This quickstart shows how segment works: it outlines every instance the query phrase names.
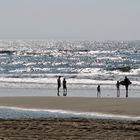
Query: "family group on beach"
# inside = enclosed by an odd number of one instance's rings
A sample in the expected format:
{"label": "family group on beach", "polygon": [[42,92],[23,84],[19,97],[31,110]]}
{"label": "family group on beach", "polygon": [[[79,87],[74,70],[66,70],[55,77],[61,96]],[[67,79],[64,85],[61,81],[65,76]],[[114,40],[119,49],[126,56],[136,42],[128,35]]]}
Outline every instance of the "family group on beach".
{"label": "family group on beach", "polygon": [[[125,86],[126,92],[126,99],[128,96],[128,87],[131,83],[132,85],[132,83],[127,77],[126,75],[124,80],[119,82],[118,80],[116,84],[117,92],[117,97],[120,97],[120,85],[121,85]],[[97,88],[97,97],[101,97],[101,92],[100,85],[98,85]]]}
{"label": "family group on beach", "polygon": [[[118,80],[116,84],[117,92],[117,97],[120,97],[120,85],[121,85],[125,86],[126,92],[126,99],[128,96],[128,86],[133,83],[126,77],[128,76],[125,76],[124,80],[119,82]],[[66,85],[67,83],[65,78],[63,78],[63,96],[67,96],[67,86]],[[60,96],[59,91],[60,91],[61,83],[61,76],[59,76],[57,80],[57,86],[58,84],[57,89],[57,96]],[[101,97],[101,89],[99,84],[97,87],[97,97]]]}

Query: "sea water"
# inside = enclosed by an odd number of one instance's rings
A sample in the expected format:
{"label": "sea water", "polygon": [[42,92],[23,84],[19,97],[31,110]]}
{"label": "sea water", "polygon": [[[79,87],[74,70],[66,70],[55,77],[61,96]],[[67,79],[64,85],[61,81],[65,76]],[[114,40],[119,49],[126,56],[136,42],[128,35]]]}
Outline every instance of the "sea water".
{"label": "sea water", "polygon": [[[82,96],[87,97],[96,96],[96,88],[99,83],[101,87],[102,96],[109,97],[116,97],[116,89],[115,85],[117,80],[122,81],[126,75],[132,81],[132,85],[130,85],[129,90],[129,97],[140,97],[140,41],[86,41],[61,40],[0,40],[0,96],[56,96],[57,82],[57,77],[60,76],[65,77],[67,81],[68,92],[68,96]],[[16,108],[6,107],[0,107],[0,118],[17,118],[26,117],[24,118],[33,117],[61,117],[77,117],[106,118],[104,117],[111,118],[132,119],[137,120],[138,118],[126,116],[117,116],[95,113],[83,113],[59,111],[47,110],[32,110]],[[125,98],[125,88],[121,85],[121,96]]]}
{"label": "sea water", "polygon": [[[6,95],[4,96],[10,95],[13,90],[8,89],[29,89],[29,90],[24,93],[20,92],[13,94],[14,95],[18,94],[19,96],[26,95],[36,96],[40,95],[45,96],[55,96],[57,87],[57,76],[62,76],[61,80],[65,77],[67,81],[69,96],[96,96],[96,89],[98,84],[101,84],[102,95],[108,97],[116,97],[116,81],[122,81],[126,75],[132,81],[132,85],[129,88],[131,97],[140,97],[140,41],[90,41],[84,40],[80,41],[66,40],[0,40],[0,90],[5,92],[0,92],[0,96]],[[121,86],[121,96],[124,96],[125,92],[124,86]],[[30,89],[36,89],[40,89],[40,92],[36,93],[30,92]],[[63,91],[60,91],[62,95]]]}
{"label": "sea water", "polygon": [[118,80],[120,81],[124,79],[124,76],[128,76],[128,77],[132,82],[132,89],[140,89],[140,41],[86,41],[59,40],[0,40],[0,88],[49,88],[56,89],[57,85],[56,80],[59,75],[66,78],[69,89],[84,89],[88,89],[94,87],[98,84],[104,85],[109,88],[115,85]]}

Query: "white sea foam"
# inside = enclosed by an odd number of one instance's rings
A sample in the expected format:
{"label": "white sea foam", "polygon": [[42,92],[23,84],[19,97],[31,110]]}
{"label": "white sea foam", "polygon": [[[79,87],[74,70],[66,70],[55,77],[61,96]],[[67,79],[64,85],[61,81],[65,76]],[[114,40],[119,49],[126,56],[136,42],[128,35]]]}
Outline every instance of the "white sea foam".
{"label": "white sea foam", "polygon": [[[26,86],[23,88],[31,87],[28,85],[33,84],[35,84],[35,87],[41,87],[41,84],[45,86],[47,85],[45,84],[52,84],[53,86],[53,87],[57,85],[57,81],[56,79],[58,78],[54,77],[56,78],[51,77],[41,78],[41,75],[37,78],[38,77],[34,78],[29,78],[31,77],[24,78],[26,77],[22,78],[23,77],[19,78],[15,76],[15,78],[8,78],[0,77],[0,83],[1,81],[0,87],[4,87],[4,84],[7,88],[10,87],[15,86],[11,84],[15,84],[16,88],[20,88],[21,86],[19,85]],[[65,76],[67,80],[67,85],[71,85],[75,86],[79,85],[84,86],[92,85],[93,86],[99,84],[103,85],[107,87],[114,85],[112,86],[115,86],[116,82],[117,81],[107,80],[94,80],[94,77],[90,79],[91,74],[87,74],[89,75],[85,75],[89,77],[90,78],[83,78],[79,76],[76,78],[71,78],[66,76],[70,76],[68,75],[63,75],[64,78]],[[132,86],[131,84],[132,88],[134,86],[140,86],[140,81],[132,81]],[[37,85],[38,83],[38,86]]]}
{"label": "white sea foam", "polygon": [[[92,41],[74,41],[70,40],[66,41],[62,40],[18,40],[0,40],[0,83],[1,81],[0,87],[15,87],[20,88],[22,83],[22,87],[30,87],[29,84],[34,84],[34,87],[42,87],[42,83],[45,87],[45,84],[56,84],[56,78],[60,75],[66,78],[68,84],[72,84],[74,85],[79,84],[83,87],[89,84],[92,85],[98,84],[109,85],[115,84],[117,80],[122,81],[126,75],[132,81],[132,85],[140,85],[140,60],[139,56],[140,48],[140,41],[106,41],[102,42]],[[130,67],[131,70],[127,72],[118,71],[114,69],[126,67]]]}

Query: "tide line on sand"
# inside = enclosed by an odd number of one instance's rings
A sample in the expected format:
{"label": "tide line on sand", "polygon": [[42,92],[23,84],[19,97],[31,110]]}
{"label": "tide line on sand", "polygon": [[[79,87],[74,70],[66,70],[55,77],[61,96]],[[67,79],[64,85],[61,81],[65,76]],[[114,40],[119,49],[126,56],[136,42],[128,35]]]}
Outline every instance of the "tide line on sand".
{"label": "tide line on sand", "polygon": [[11,119],[29,118],[47,118],[51,117],[58,118],[79,118],[102,119],[122,120],[124,120],[135,121],[140,120],[140,116],[122,115],[117,115],[104,113],[94,112],[84,112],[68,111],[64,110],[46,109],[41,109],[29,108],[31,109],[17,107],[1,106],[0,107],[0,118],[3,119]]}

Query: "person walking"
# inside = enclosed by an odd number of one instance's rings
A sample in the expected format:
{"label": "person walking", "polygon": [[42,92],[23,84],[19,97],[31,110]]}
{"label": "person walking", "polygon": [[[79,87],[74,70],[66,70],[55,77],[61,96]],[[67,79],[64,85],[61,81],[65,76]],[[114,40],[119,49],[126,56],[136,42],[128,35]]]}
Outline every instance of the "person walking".
{"label": "person walking", "polygon": [[101,97],[101,92],[100,85],[98,85],[97,88],[97,97]]}
{"label": "person walking", "polygon": [[63,96],[67,96],[67,84],[66,86],[67,83],[65,77],[63,80]]}
{"label": "person walking", "polygon": [[117,97],[120,97],[120,84],[118,80],[116,84],[117,92]]}
{"label": "person walking", "polygon": [[57,89],[57,96],[60,96],[59,91],[59,90],[61,86],[61,76],[59,76],[57,80],[57,86],[58,84]]}

